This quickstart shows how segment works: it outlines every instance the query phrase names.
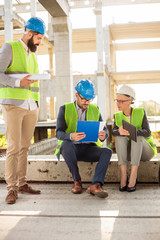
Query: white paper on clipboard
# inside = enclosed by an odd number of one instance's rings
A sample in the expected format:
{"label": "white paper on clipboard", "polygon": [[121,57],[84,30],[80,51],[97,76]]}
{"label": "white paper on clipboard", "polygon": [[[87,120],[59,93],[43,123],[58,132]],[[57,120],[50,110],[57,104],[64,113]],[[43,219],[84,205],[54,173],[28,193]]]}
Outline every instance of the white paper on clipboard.
{"label": "white paper on clipboard", "polygon": [[106,125],[106,121],[100,121],[99,132],[103,130]]}
{"label": "white paper on clipboard", "polygon": [[27,76],[28,75],[32,75],[27,79],[30,80],[49,80],[50,78],[50,74],[6,74],[9,76],[17,79],[21,79]]}

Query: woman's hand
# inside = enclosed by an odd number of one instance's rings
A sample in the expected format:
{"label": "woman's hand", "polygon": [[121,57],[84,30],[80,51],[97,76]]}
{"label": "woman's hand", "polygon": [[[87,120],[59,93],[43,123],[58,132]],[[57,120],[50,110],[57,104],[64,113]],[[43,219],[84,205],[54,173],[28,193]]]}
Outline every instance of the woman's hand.
{"label": "woman's hand", "polygon": [[119,130],[120,135],[124,135],[129,136],[131,134],[121,126],[120,125]]}
{"label": "woman's hand", "polygon": [[98,135],[99,140],[103,141],[105,139],[105,135],[106,137],[105,131],[100,131]]}

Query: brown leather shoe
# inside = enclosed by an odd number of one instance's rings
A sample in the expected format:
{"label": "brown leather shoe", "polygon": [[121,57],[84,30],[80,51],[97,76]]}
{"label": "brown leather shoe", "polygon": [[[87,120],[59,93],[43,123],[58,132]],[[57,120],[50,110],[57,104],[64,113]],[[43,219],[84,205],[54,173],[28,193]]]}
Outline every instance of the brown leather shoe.
{"label": "brown leather shoe", "polygon": [[24,185],[18,188],[20,189],[18,191],[21,193],[37,194],[40,194],[42,192],[39,190],[33,189],[32,187],[27,184]]}
{"label": "brown leather shoe", "polygon": [[81,180],[77,180],[79,181],[74,181],[74,184],[72,188],[72,193],[76,194],[80,194],[82,191],[82,185]]}
{"label": "brown leather shoe", "polygon": [[92,194],[92,195],[96,195],[97,197],[104,198],[108,197],[108,193],[102,189],[101,185],[99,183],[95,183],[97,184],[91,185],[87,188],[86,192]]}
{"label": "brown leather shoe", "polygon": [[16,190],[9,190],[5,200],[7,204],[15,204],[16,202],[17,197],[18,199],[18,195]]}

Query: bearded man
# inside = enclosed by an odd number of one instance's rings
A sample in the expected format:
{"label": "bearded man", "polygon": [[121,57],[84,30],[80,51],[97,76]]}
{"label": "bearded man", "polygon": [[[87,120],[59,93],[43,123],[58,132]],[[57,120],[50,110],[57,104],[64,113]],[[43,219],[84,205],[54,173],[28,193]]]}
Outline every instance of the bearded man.
{"label": "bearded man", "polygon": [[[39,85],[38,80],[28,80],[30,74],[38,74],[38,66],[35,53],[43,38],[45,33],[45,25],[42,19],[35,17],[33,17],[28,20],[24,26],[25,32],[22,38],[17,41],[9,41],[5,43],[0,51],[0,104],[2,104],[2,111],[5,122],[7,145],[7,152],[5,170],[5,178],[7,185],[8,193],[5,200],[8,204],[15,204],[18,197],[18,192],[23,193],[40,194],[40,190],[37,190],[28,185],[26,180],[27,162],[27,157],[28,151],[34,131],[38,115]],[[11,76],[16,73],[21,74],[27,73],[27,76],[21,79],[17,79]]]}

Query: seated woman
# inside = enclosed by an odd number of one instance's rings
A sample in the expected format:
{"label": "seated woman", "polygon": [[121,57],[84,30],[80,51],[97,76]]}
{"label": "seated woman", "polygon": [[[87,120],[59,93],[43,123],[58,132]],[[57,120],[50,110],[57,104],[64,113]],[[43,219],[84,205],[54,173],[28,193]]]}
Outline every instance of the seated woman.
{"label": "seated woman", "polygon": [[[136,184],[137,174],[138,168],[140,161],[147,161],[151,159],[157,152],[156,146],[152,137],[147,118],[144,108],[132,108],[131,105],[135,98],[135,93],[134,89],[127,85],[123,85],[117,92],[115,101],[116,101],[119,112],[115,113],[114,118],[114,124],[112,133],[116,138],[116,150],[118,158],[118,162],[120,166],[121,176],[121,180],[119,190],[124,191],[132,192],[136,190]],[[129,138],[129,132],[122,127],[122,120],[128,121],[137,128],[137,143]],[[131,171],[129,181],[127,181],[127,160],[131,160]]]}

